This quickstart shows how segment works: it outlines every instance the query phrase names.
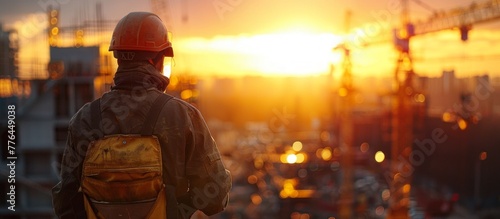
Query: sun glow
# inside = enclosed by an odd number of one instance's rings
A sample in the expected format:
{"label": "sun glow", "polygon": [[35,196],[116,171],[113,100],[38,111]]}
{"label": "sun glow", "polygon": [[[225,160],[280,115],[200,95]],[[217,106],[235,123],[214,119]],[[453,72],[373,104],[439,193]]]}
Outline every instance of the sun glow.
{"label": "sun glow", "polygon": [[172,72],[173,62],[173,58],[169,57],[165,57],[164,59],[163,72],[162,72],[164,76],[168,77],[169,79],[170,77]]}
{"label": "sun glow", "polygon": [[[341,37],[330,33],[314,33],[302,31],[288,31],[290,32],[272,33],[259,35],[221,36],[209,40],[200,38],[191,38],[177,44],[180,48],[181,52],[183,51],[193,58],[200,56],[200,58],[196,58],[197,67],[202,71],[228,75],[256,74],[261,75],[289,75],[296,76],[322,74],[328,73],[331,64],[340,62],[341,57],[338,53],[332,50],[341,40]],[[195,70],[193,66],[190,66],[191,70]]]}

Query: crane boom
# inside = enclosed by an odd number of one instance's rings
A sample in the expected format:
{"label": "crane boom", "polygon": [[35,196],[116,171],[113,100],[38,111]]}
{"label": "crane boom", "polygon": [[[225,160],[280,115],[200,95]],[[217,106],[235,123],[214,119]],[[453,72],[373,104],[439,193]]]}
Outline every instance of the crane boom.
{"label": "crane boom", "polygon": [[500,0],[491,0],[483,3],[472,3],[469,7],[463,8],[459,8],[443,13],[437,13],[430,17],[429,17],[427,21],[423,21],[414,23],[413,24],[414,31],[412,35],[416,36],[428,33],[460,27],[465,27],[470,26],[474,24],[482,23],[494,20],[500,18]]}
{"label": "crane boom", "polygon": [[[422,35],[429,33],[456,28],[460,28],[461,31],[468,31],[472,25],[477,24],[484,23],[500,19],[500,0],[490,0],[482,3],[474,3],[467,7],[462,7],[443,12],[436,12],[425,20],[414,22],[408,22],[406,26],[396,28],[393,32],[389,31],[382,31],[374,36],[367,36],[364,30],[356,29],[356,32],[351,33],[351,44],[354,44],[363,47],[390,42],[393,37],[393,43],[398,44],[398,40],[401,40],[401,36],[396,35],[393,33],[400,33],[402,28],[408,33],[407,40],[411,37]],[[465,37],[461,40],[467,40]]]}

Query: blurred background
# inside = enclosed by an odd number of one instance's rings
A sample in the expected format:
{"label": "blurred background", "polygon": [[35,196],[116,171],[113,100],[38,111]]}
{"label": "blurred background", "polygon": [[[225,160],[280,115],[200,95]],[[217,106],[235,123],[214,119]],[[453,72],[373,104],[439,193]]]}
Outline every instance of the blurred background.
{"label": "blurred background", "polygon": [[[312,1],[218,0],[155,0],[145,1],[121,0],[42,0],[18,1],[0,0],[0,120],[1,144],[0,193],[8,200],[10,170],[8,166],[8,105],[16,106],[16,185],[15,212],[8,209],[9,202],[0,202],[0,218],[54,218],[50,190],[58,181],[59,164],[65,144],[69,118],[84,104],[97,98],[110,89],[117,64],[108,49],[112,31],[119,19],[132,11],[150,11],[158,14],[173,34],[174,64],[164,72],[172,79],[167,92],[194,105],[202,112],[223,156],[234,182],[227,211],[210,218],[500,218],[500,88],[500,2],[496,0],[444,0],[440,1],[412,0],[316,0]],[[192,218],[207,218],[199,213]]]}

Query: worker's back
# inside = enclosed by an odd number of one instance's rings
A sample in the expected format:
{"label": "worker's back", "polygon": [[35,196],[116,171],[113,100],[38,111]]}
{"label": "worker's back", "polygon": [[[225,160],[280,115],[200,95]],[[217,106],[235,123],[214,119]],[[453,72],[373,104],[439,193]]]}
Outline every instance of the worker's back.
{"label": "worker's back", "polygon": [[[113,33],[110,48],[118,62],[119,66],[113,78],[114,86],[93,104],[85,104],[71,119],[68,130],[68,139],[61,165],[61,181],[52,189],[54,209],[59,218],[85,218],[100,208],[103,213],[108,206],[100,205],[110,202],[144,202],[149,199],[162,200],[157,194],[163,194],[163,188],[167,205],[166,212],[168,218],[189,218],[197,209],[209,215],[222,211],[227,205],[231,181],[230,175],[223,165],[219,151],[200,112],[191,105],[177,98],[158,102],[159,97],[170,98],[164,92],[169,83],[169,78],[162,74],[164,58],[173,58],[173,50],[165,27],[157,16],[148,12],[132,12],[120,20]],[[146,185],[137,186],[134,190],[134,180],[146,181]],[[146,149],[158,150],[155,155]],[[84,206],[95,208],[86,212]],[[139,144],[128,144],[136,139]],[[153,169],[143,168],[151,164]],[[121,155],[109,157],[112,153]]]}
{"label": "worker's back", "polygon": [[[152,133],[163,106],[173,97],[165,95],[158,95],[142,124],[141,132],[134,134],[113,134],[102,137],[96,136],[98,139],[90,143],[84,161],[82,170],[81,187],[84,194],[84,202],[87,218],[95,219],[99,218],[106,219],[123,218],[132,219],[155,218],[166,218],[166,199],[167,195],[175,196],[172,191],[165,191],[162,174],[162,159],[161,147],[157,137]],[[91,127],[95,130],[101,130],[102,121],[100,99],[91,102],[90,108],[91,112]]]}

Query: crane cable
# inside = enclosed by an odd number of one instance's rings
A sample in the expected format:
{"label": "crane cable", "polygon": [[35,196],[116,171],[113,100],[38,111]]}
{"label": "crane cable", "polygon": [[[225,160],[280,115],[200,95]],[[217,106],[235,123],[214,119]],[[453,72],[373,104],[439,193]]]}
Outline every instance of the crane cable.
{"label": "crane cable", "polygon": [[423,8],[429,11],[434,13],[436,10],[427,4],[419,0],[411,0]]}

